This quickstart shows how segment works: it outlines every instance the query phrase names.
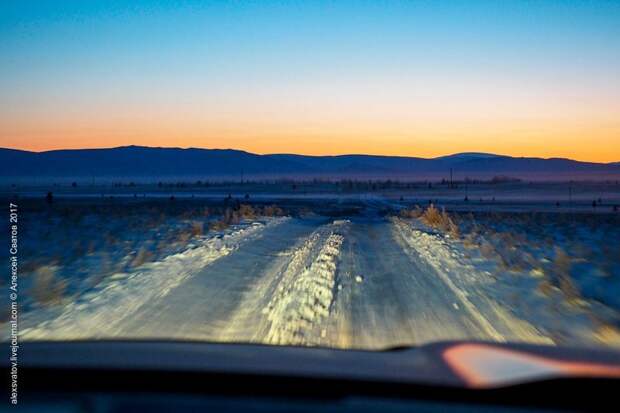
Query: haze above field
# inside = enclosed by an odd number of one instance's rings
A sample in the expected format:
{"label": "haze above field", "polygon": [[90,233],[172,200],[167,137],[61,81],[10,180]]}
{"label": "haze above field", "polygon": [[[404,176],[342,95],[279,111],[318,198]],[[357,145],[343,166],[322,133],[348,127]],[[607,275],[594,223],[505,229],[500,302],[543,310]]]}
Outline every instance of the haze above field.
{"label": "haze above field", "polygon": [[138,145],[148,146],[231,147],[255,153],[294,153],[313,155],[360,153],[432,157],[468,151],[499,153],[514,156],[561,157],[585,161],[612,162],[620,161],[620,81],[620,1],[455,2],[329,2],[273,1],[245,2],[187,1],[0,1],[0,146],[33,150]]}
{"label": "haze above field", "polygon": [[590,163],[558,158],[518,158],[502,155],[479,153],[463,153],[431,158],[366,155],[316,156],[289,154],[260,155],[232,149],[162,148],[128,146],[115,148],[47,151],[43,152],[33,152],[11,149],[0,149],[0,177],[43,180],[57,178],[87,178],[101,177],[110,179],[148,181],[159,179],[176,179],[180,180],[259,179],[283,178],[294,179],[388,179],[417,180],[449,178],[451,169],[455,179],[491,179],[495,177],[508,177],[540,181],[558,181],[572,179],[620,179],[620,163]]}

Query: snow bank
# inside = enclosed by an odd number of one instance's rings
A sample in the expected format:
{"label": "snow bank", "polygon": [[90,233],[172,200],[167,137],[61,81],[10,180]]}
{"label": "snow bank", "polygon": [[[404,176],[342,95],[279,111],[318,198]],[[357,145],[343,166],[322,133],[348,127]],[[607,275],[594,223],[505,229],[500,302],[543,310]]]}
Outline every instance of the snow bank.
{"label": "snow bank", "polygon": [[507,309],[488,296],[484,287],[493,281],[489,274],[468,262],[463,254],[451,245],[449,237],[434,232],[430,232],[414,227],[409,223],[396,217],[393,221],[393,236],[406,252],[412,251],[430,265],[439,278],[459,299],[458,307],[462,307],[490,338],[497,341],[523,341],[541,343],[553,343],[547,336],[529,323],[516,317]]}
{"label": "snow bank", "polygon": [[266,227],[280,224],[287,218],[275,218],[262,223],[255,222],[248,225],[242,225],[234,227],[224,233],[215,235],[199,241],[195,247],[167,257],[160,261],[144,264],[129,273],[117,273],[90,291],[85,292],[80,297],[58,309],[41,310],[25,315],[22,324],[21,336],[26,339],[62,339],[95,338],[109,335],[138,309],[145,303],[163,297],[189,277],[214,261],[235,251],[242,243],[259,236]]}
{"label": "snow bank", "polygon": [[[268,329],[261,341],[271,344],[315,344],[316,338],[326,335],[324,331],[317,331],[323,322],[329,315],[330,307],[334,298],[335,278],[337,260],[344,237],[330,229],[328,233],[323,229],[312,234],[294,253],[273,296],[267,305],[262,311],[269,323]],[[320,248],[310,266],[305,266],[309,257],[316,248]],[[338,222],[326,228],[346,225],[346,222]]]}

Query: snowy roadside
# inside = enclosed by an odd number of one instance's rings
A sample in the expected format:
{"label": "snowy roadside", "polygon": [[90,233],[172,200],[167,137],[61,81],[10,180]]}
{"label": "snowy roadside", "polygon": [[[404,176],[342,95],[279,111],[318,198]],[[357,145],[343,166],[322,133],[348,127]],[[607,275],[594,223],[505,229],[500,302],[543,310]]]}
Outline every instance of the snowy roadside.
{"label": "snowy roadside", "polygon": [[126,273],[117,273],[107,278],[92,289],[85,292],[75,299],[56,307],[41,309],[24,314],[21,323],[21,336],[25,339],[63,339],[94,338],[111,335],[117,326],[121,324],[145,303],[163,297],[189,277],[216,260],[233,252],[245,242],[260,237],[265,228],[280,224],[289,218],[270,218],[262,221],[236,225],[222,232],[201,239],[184,251],[170,255],[159,261],[145,263]]}
{"label": "snowy roadside", "polygon": [[509,310],[500,305],[488,293],[488,285],[493,282],[489,274],[467,261],[461,251],[451,243],[450,236],[426,230],[415,222],[407,221],[395,217],[392,222],[393,226],[393,235],[396,240],[406,252],[410,250],[430,265],[440,279],[459,299],[459,303],[454,303],[455,310],[464,309],[489,336],[498,341],[524,341],[538,343],[553,344],[552,340],[531,324],[514,316]]}
{"label": "snowy roadside", "polygon": [[[539,278],[541,290],[553,296],[556,289],[574,304],[598,302],[620,312],[620,244],[612,241],[620,239],[620,217],[613,214],[558,214],[539,213],[517,214],[487,213],[472,213],[468,214],[453,215],[464,235],[463,243],[468,249],[480,251],[484,258],[497,262],[496,272],[502,271],[515,274],[524,274]],[[620,317],[615,320],[620,323]]]}
{"label": "snowy roadside", "polygon": [[597,321],[597,317],[614,311],[597,302],[581,300],[570,300],[559,290],[550,293],[540,288],[540,283],[544,281],[543,273],[536,271],[511,271],[507,268],[503,268],[482,249],[472,247],[467,241],[467,236],[463,241],[443,232],[433,230],[416,220],[407,220],[396,218],[392,221],[396,231],[408,247],[413,249],[431,265],[441,277],[463,292],[466,298],[476,310],[483,312],[491,324],[509,326],[508,331],[502,332],[505,338],[512,341],[532,341],[562,344],[570,343],[574,345],[619,345],[616,334],[601,334],[601,324]]}

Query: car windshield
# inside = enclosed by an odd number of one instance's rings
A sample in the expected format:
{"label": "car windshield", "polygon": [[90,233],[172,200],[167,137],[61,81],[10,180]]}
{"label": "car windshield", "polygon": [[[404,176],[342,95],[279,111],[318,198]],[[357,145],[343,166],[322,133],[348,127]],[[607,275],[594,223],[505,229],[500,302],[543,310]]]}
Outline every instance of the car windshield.
{"label": "car windshield", "polygon": [[1,279],[8,299],[2,309],[2,340],[184,340],[378,350],[456,340],[469,340],[620,349],[620,89],[619,4],[611,2],[263,2],[25,2],[0,3],[0,148],[0,193],[9,225],[1,255],[10,275]]}

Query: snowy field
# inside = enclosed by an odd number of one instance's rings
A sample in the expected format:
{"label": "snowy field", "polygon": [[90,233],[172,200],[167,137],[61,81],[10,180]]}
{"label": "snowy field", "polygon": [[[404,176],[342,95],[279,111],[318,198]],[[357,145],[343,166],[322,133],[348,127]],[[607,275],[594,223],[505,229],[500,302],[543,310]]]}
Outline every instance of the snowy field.
{"label": "snowy field", "polygon": [[440,340],[473,339],[587,346],[620,346],[620,213],[600,209],[506,211],[472,206],[471,201],[446,203],[447,213],[409,197],[368,193],[334,199],[287,197],[227,196],[215,200],[207,197],[91,197],[57,196],[51,201],[22,194],[20,200],[20,330],[22,339],[163,338],[378,349],[404,345],[416,345]]}
{"label": "snowy field", "polygon": [[387,200],[391,202],[444,204],[453,209],[468,210],[474,209],[492,211],[504,210],[513,211],[529,210],[559,212],[582,210],[598,212],[612,212],[620,207],[620,181],[594,182],[512,182],[499,183],[454,181],[451,185],[448,181],[399,182],[394,180],[378,181],[358,181],[344,180],[328,181],[316,180],[297,182],[281,180],[261,182],[162,182],[153,184],[128,182],[108,183],[60,183],[52,185],[22,184],[0,184],[0,197],[22,196],[33,197],[43,197],[49,192],[67,198],[115,198],[132,199],[145,197],[150,199],[175,197],[181,199],[197,198],[211,200],[220,200],[230,196],[237,199],[243,199],[247,196],[263,202],[282,199],[290,200],[295,199],[310,203],[317,200],[355,200],[373,198]]}

